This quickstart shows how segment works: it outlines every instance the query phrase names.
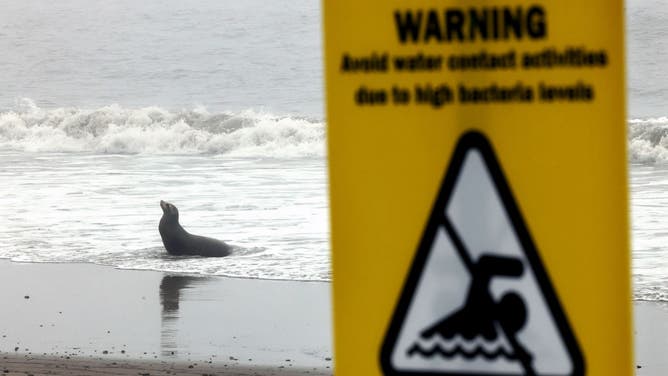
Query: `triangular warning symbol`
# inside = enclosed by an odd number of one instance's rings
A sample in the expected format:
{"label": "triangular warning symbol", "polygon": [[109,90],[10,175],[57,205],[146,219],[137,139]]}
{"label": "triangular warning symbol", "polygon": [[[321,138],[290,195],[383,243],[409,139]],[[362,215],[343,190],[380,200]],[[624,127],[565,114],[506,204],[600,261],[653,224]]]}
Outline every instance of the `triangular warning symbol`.
{"label": "triangular warning symbol", "polygon": [[381,364],[385,375],[584,375],[585,363],[572,331],[490,144],[480,132],[469,132],[460,138],[411,267],[381,350]]}

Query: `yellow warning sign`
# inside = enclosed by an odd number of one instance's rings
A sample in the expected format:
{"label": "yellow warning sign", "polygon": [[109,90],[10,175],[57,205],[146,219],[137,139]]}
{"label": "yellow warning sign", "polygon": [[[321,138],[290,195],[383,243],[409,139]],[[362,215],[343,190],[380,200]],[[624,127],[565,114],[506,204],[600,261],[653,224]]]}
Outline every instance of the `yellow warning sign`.
{"label": "yellow warning sign", "polygon": [[324,2],[327,109],[330,168],[336,375],[631,375],[632,369],[630,287],[625,140],[623,28],[623,2],[606,0],[553,2],[535,1],[364,1],[340,0]]}

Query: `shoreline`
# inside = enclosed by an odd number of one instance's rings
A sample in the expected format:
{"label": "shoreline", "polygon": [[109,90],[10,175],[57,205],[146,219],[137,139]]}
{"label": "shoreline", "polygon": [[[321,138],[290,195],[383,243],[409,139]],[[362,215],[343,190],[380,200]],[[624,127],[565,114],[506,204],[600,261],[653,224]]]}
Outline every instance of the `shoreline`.
{"label": "shoreline", "polygon": [[4,375],[85,375],[89,374],[110,375],[143,375],[147,376],[164,375],[194,375],[198,376],[220,374],[226,375],[251,376],[261,375],[292,376],[304,375],[319,376],[333,375],[331,370],[314,367],[293,367],[289,365],[274,366],[260,365],[243,365],[232,362],[228,363],[149,361],[130,359],[121,360],[116,359],[88,358],[90,359],[73,358],[67,359],[44,356],[14,355],[0,354],[0,372]]}
{"label": "shoreline", "polygon": [[[329,375],[333,374],[330,282],[266,280],[140,270],[129,270],[84,263],[21,263],[0,259],[0,301],[7,303],[0,313],[0,371],[4,374],[48,374],[193,375],[218,374],[249,375]],[[668,347],[668,302],[633,301],[636,375],[654,375],[668,373],[668,359],[663,355]]]}
{"label": "shoreline", "polygon": [[194,374],[226,372],[242,374],[331,374],[333,366],[331,336],[330,283],[242,279],[140,270],[125,270],[85,263],[18,263],[7,260],[0,261],[0,300],[6,304],[0,315],[0,371],[38,373],[39,367],[64,374],[82,372],[83,366],[103,371],[115,362],[114,369],[144,369],[163,373],[173,369],[179,374]]}

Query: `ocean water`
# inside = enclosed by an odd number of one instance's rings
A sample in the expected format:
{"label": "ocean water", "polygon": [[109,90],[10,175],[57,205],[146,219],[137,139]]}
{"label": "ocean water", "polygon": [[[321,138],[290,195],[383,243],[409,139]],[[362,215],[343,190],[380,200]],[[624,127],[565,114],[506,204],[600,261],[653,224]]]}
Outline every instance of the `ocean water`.
{"label": "ocean water", "polygon": [[[0,257],[24,262],[87,262],[134,269],[149,269],[251,278],[310,280],[330,280],[326,163],[319,0],[291,0],[234,2],[206,0],[185,3],[173,0],[121,1],[107,2],[72,0],[55,2],[33,0],[24,2],[0,1],[0,50],[5,52],[0,60],[0,244]],[[668,301],[668,75],[668,4],[660,0],[627,1],[628,135],[632,221],[633,277],[635,299]],[[157,230],[161,199],[173,202],[181,210],[181,222],[190,232],[220,238],[236,246],[236,254],[224,259],[178,258],[164,254]]]}
{"label": "ocean water", "polygon": [[[0,231],[0,257],[22,262],[87,262],[131,269],[146,269],[251,278],[330,281],[325,135],[323,116],[319,2],[299,0],[225,2],[207,0],[184,3],[176,0],[114,1],[67,0],[56,3],[41,0],[24,2],[0,1],[0,50],[6,52],[0,60]],[[222,260],[166,256],[157,228],[161,216],[160,199],[178,206],[182,225],[191,233],[219,238],[236,247],[233,255]]]}
{"label": "ocean water", "polygon": [[[1,257],[28,262],[88,262],[132,269],[147,269],[240,277],[300,280],[330,280],[323,122],[291,116],[277,116],[247,112],[241,114],[209,113],[203,110],[171,112],[157,108],[130,110],[112,106],[86,111],[75,109],[42,110],[28,102],[25,111],[0,113],[0,205],[3,211],[0,220]],[[167,256],[156,228],[162,212],[158,204],[162,198],[179,207],[181,224],[190,232],[218,238],[236,246],[232,256],[217,259]]]}
{"label": "ocean water", "polygon": [[629,179],[631,201],[633,285],[635,299],[668,302],[668,71],[665,66],[668,61],[668,3],[660,0],[635,0],[626,2],[627,52],[628,133]]}

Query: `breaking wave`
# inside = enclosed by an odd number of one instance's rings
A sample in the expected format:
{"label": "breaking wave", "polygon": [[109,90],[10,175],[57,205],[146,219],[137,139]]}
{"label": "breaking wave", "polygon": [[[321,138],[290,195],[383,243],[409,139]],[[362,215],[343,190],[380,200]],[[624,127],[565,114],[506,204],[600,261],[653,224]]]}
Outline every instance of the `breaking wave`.
{"label": "breaking wave", "polygon": [[[235,113],[227,112],[212,113],[201,107],[177,111],[171,111],[157,106],[140,108],[125,108],[118,105],[111,105],[94,109],[68,108],[42,109],[29,99],[21,99],[14,108],[0,112],[0,149],[33,152],[82,152],[106,154],[219,154],[242,157],[269,157],[282,158],[305,157],[324,157],[326,152],[325,141],[325,124],[323,120],[297,116],[282,116],[250,110]],[[668,117],[641,119],[629,119],[628,124],[628,141],[629,159],[630,163],[653,164],[668,164]]]}
{"label": "breaking wave", "polygon": [[323,121],[293,116],[280,116],[248,110],[238,113],[210,113],[204,107],[174,112],[158,107],[149,107],[133,109],[112,105],[94,109],[67,108],[45,109],[39,108],[32,100],[22,99],[14,108],[0,112],[0,149],[34,152],[84,152],[108,154],[223,154],[244,157],[323,157],[325,153],[325,129]]}
{"label": "breaking wave", "polygon": [[628,146],[630,162],[634,163],[649,164],[663,164],[668,162],[668,117],[662,117],[658,118],[638,119],[629,119],[628,130],[629,145]]}

